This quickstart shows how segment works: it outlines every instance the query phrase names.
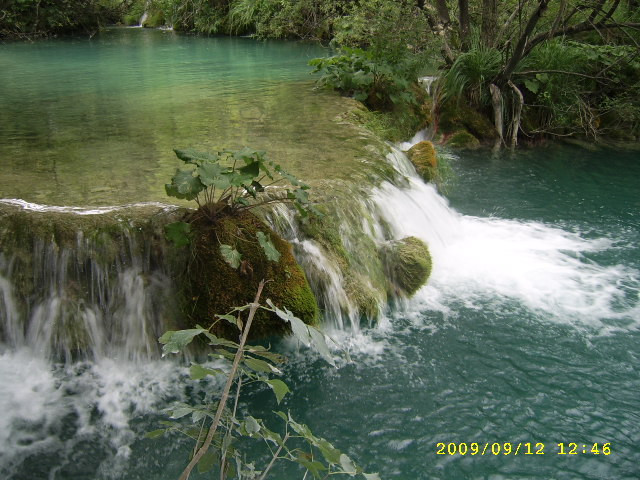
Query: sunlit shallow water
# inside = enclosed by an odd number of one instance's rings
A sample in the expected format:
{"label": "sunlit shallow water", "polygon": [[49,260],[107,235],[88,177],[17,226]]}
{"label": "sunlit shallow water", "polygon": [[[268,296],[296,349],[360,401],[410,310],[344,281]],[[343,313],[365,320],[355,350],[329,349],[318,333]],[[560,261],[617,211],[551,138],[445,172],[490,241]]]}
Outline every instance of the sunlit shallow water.
{"label": "sunlit shallow water", "polygon": [[[451,159],[455,179],[444,196],[412,177],[403,188],[384,183],[373,188],[372,199],[397,236],[416,235],[430,242],[435,267],[431,281],[411,302],[393,306],[378,326],[357,331],[329,331],[338,344],[349,351],[351,360],[335,369],[288,341],[275,346],[290,357],[285,376],[293,392],[278,408],[270,391],[249,389],[240,411],[271,419],[273,409],[288,410],[365,467],[387,479],[637,479],[640,475],[640,375],[639,371],[640,207],[637,183],[640,169],[638,153],[606,151],[593,152],[555,147],[520,151],[513,156],[492,157],[489,153],[465,153]],[[114,354],[71,365],[54,364],[27,346],[0,351],[0,474],[10,479],[176,479],[185,465],[191,445],[182,438],[142,439],[143,434],[158,427],[162,409],[178,401],[210,396],[205,385],[188,380],[186,367],[167,360],[131,362]],[[30,165],[37,173],[31,200],[54,194],[43,179],[51,178],[51,157],[26,154],[18,142],[4,141],[21,160],[2,151],[2,161],[22,167],[0,176],[3,194]],[[438,455],[438,443],[512,444],[512,454]],[[86,192],[73,201],[99,205],[113,201],[113,193]],[[303,476],[295,467],[281,465],[272,478],[297,479]],[[514,455],[517,445],[528,444],[545,455]],[[558,443],[577,443],[576,455],[560,455]],[[595,455],[590,448],[610,442],[611,455]],[[132,125],[156,124],[157,117],[141,115]],[[51,87],[51,95],[68,94],[61,80]],[[79,155],[67,178],[70,183],[82,164]],[[136,90],[132,100],[156,84],[156,79]],[[122,186],[123,199],[143,200]],[[164,139],[153,148],[164,151],[174,141]],[[147,172],[151,177],[164,168],[150,164]],[[124,113],[138,116],[133,100]],[[41,133],[34,133],[34,146],[42,148]],[[132,64],[145,58],[135,48]],[[190,134],[176,126],[175,139]],[[80,178],[90,183],[92,169]],[[179,94],[195,95],[196,86]],[[273,79],[274,86],[288,79]]]}

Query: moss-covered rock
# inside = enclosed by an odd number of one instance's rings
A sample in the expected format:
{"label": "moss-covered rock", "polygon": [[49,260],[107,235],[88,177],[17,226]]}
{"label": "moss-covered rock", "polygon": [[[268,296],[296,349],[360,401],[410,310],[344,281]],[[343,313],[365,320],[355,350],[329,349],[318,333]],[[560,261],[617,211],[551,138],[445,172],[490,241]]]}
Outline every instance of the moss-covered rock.
{"label": "moss-covered rock", "polygon": [[428,247],[423,241],[415,237],[411,236],[398,240],[389,242],[382,247],[382,253],[387,273],[395,289],[395,293],[410,297],[418,291],[427,281],[431,273],[432,263]]}
{"label": "moss-covered rock", "polygon": [[462,130],[466,131],[479,140],[485,142],[490,142],[496,139],[497,134],[493,125],[486,115],[474,109],[467,105],[455,100],[449,100],[439,106],[438,125],[439,130],[446,135],[454,133]]}
{"label": "moss-covered rock", "polygon": [[473,135],[467,131],[463,129],[457,131],[447,138],[445,144],[450,147],[461,149],[474,149],[479,148],[481,144],[479,140]]}
{"label": "moss-covered rock", "polygon": [[436,176],[438,162],[435,149],[432,142],[428,141],[422,141],[411,147],[407,153],[408,157],[416,169],[417,173],[427,182],[432,181]]}
{"label": "moss-covered rock", "polygon": [[[263,291],[262,300],[271,299],[276,306],[287,308],[308,324],[314,324],[318,319],[318,307],[305,275],[293,256],[291,246],[252,213],[244,212],[224,214],[213,223],[204,217],[196,216],[192,223],[193,238],[192,243],[192,258],[187,276],[194,304],[191,319],[193,324],[210,325],[215,321],[215,314],[224,314],[236,307],[253,302],[260,280],[269,280]],[[276,316],[263,310],[258,310],[252,328],[252,337],[260,337],[289,332],[286,324]],[[271,241],[280,254],[279,262],[269,261],[256,236],[258,232],[263,232]],[[231,246],[241,254],[241,266],[237,269],[232,268],[221,255],[220,248],[223,244]],[[223,321],[218,323],[215,328],[217,334],[233,338],[239,333],[234,327]]]}
{"label": "moss-covered rock", "polygon": [[372,286],[368,280],[357,274],[348,276],[345,280],[345,292],[350,300],[356,307],[361,316],[373,321],[377,319],[380,313],[381,305],[387,300],[379,294],[381,293]]}

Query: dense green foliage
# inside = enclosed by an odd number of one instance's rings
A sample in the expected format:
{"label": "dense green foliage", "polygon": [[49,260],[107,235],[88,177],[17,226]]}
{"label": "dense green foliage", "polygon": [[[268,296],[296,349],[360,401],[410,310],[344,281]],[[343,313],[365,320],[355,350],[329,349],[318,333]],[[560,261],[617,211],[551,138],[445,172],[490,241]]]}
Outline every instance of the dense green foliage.
{"label": "dense green foliage", "polygon": [[17,37],[28,38],[36,36],[43,36],[55,33],[63,33],[79,31],[93,33],[102,25],[117,22],[123,13],[129,7],[128,3],[122,0],[5,0],[0,8],[0,37]]}

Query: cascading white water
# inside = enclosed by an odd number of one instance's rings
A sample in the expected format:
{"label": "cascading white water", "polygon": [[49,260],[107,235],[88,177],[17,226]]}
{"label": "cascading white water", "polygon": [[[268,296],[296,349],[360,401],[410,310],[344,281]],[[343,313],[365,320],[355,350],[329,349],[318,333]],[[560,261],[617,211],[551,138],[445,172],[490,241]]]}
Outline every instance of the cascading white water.
{"label": "cascading white water", "polygon": [[488,296],[499,296],[520,302],[534,311],[541,311],[552,316],[607,329],[611,327],[602,324],[602,320],[637,318],[633,323],[638,324],[637,307],[619,308],[620,300],[625,294],[623,287],[624,282],[639,283],[638,272],[622,265],[601,266],[587,260],[583,254],[606,250],[613,247],[612,242],[606,238],[585,239],[574,233],[537,222],[495,218],[482,218],[460,214],[451,208],[433,185],[425,184],[415,173],[411,164],[401,151],[395,149],[388,157],[399,173],[407,178],[407,183],[402,187],[386,181],[372,192],[379,217],[391,228],[395,239],[411,235],[422,239],[428,243],[433,259],[433,272],[428,285],[418,292],[413,302],[435,309],[447,309],[446,304],[455,301],[480,308]]}

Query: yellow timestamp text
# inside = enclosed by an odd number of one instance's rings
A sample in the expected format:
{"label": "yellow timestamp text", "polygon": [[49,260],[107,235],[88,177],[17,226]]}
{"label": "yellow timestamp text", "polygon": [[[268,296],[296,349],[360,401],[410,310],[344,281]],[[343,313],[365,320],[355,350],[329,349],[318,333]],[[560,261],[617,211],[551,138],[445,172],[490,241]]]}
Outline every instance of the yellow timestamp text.
{"label": "yellow timestamp text", "polygon": [[454,442],[440,442],[436,444],[436,455],[457,455],[464,456],[487,455],[502,456],[517,455],[543,455],[547,454],[568,455],[610,455],[612,451],[610,442],[604,443],[580,443],[574,442],[550,444],[552,448],[547,449],[547,444],[540,442],[463,442],[458,443]]}

